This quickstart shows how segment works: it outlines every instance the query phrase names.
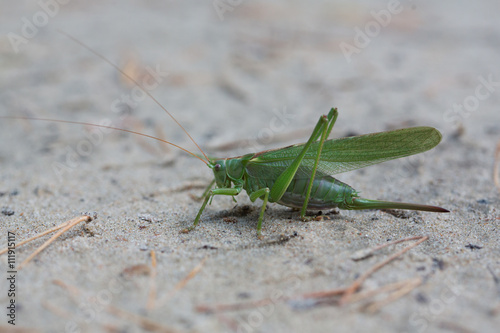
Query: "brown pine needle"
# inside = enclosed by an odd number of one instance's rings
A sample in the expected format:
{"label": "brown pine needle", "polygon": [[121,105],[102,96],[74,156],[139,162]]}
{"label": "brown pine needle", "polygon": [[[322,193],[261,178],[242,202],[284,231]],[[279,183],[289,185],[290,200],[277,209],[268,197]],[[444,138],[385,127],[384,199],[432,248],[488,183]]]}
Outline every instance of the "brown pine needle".
{"label": "brown pine needle", "polygon": [[422,236],[413,236],[415,237],[410,237],[401,239],[387,243],[382,244],[372,248],[358,251],[354,253],[351,257],[351,259],[356,261],[364,259],[370,257],[375,252],[385,247],[403,242],[414,240],[417,240],[422,238]]}
{"label": "brown pine needle", "polygon": [[111,305],[106,307],[106,311],[111,314],[117,317],[124,319],[141,327],[145,330],[153,332],[172,333],[176,333],[180,331],[167,327],[149,319],[143,316],[138,315],[134,313],[121,309]]}
{"label": "brown pine needle", "polygon": [[199,264],[192,269],[190,273],[183,278],[175,287],[171,292],[158,301],[156,307],[160,307],[168,301],[175,293],[181,289],[193,278],[197,275],[202,268],[204,264],[207,259],[207,257],[205,257]]}
{"label": "brown pine needle", "polygon": [[[357,302],[363,299],[372,297],[384,292],[392,291],[393,290],[399,288],[409,282],[407,280],[402,282],[398,282],[384,286],[380,288],[375,290],[371,290],[354,294],[351,299],[351,303]],[[341,295],[345,293],[348,288],[341,288],[325,291],[315,292],[303,294],[298,298],[302,299],[323,299]]]}
{"label": "brown pine needle", "polygon": [[301,295],[300,298],[305,299],[328,298],[327,297],[337,296],[343,294],[346,290],[346,288],[337,288],[339,289],[334,289],[326,291],[323,291],[308,293]]}
{"label": "brown pine needle", "polygon": [[177,284],[173,291],[174,292],[176,292],[184,287],[189,281],[190,280],[196,276],[202,268],[204,264],[207,259],[207,257],[205,257],[198,265],[194,267],[192,271],[182,280]]}
{"label": "brown pine needle", "polygon": [[[70,221],[67,221],[57,226],[38,234],[30,238],[20,242],[16,244],[16,248],[18,248],[23,245],[34,240],[39,238],[43,236],[58,230],[62,228],[67,225]],[[7,252],[9,248],[5,248],[0,251],[0,255],[1,255]]]}
{"label": "brown pine needle", "polygon": [[150,255],[151,253],[151,264],[152,268],[150,271],[150,286],[147,305],[146,307],[148,311],[153,309],[155,305],[156,293],[156,282],[157,268],[156,255],[154,250],[151,250]]}
{"label": "brown pine needle", "polygon": [[[196,311],[204,313],[213,313],[231,311],[235,311],[254,308],[261,307],[270,304],[274,302],[271,298],[266,298],[264,299],[247,302],[232,304],[228,304],[206,305],[202,305],[196,306]],[[287,298],[283,298],[280,300],[287,300]]]}
{"label": "brown pine needle", "polygon": [[80,290],[77,287],[66,284],[64,281],[57,279],[55,280],[53,280],[52,283],[68,291],[70,298],[75,304],[78,304],[79,300],[80,299],[78,299],[81,294]]}
{"label": "brown pine needle", "polygon": [[385,260],[375,265],[370,269],[353,282],[346,290],[339,302],[339,305],[344,305],[350,302],[350,299],[353,293],[357,291],[361,286],[364,281],[371,275],[378,270],[400,256],[411,249],[417,246],[421,243],[427,240],[430,237],[426,236],[425,237],[421,237],[421,239],[413,244],[392,255]]}
{"label": "brown pine needle", "polygon": [[50,311],[56,315],[67,320],[69,320],[72,318],[72,314],[68,311],[47,301],[42,301],[42,306]]}
{"label": "brown pine needle", "polygon": [[366,307],[366,311],[372,313],[378,312],[381,308],[388,304],[397,300],[410,292],[417,287],[422,283],[422,278],[416,278],[414,279],[405,281],[404,280],[405,284],[395,291],[390,294],[386,299],[373,303]]}
{"label": "brown pine needle", "polygon": [[64,233],[76,225],[83,221],[88,222],[92,221],[92,217],[86,215],[81,216],[65,222],[58,227],[55,227],[61,229],[48,240],[38,248],[27,258],[18,266],[18,270],[20,270],[28,263],[37,255],[53,242]]}
{"label": "brown pine needle", "polygon": [[473,333],[478,331],[467,328],[456,322],[447,321],[443,320],[438,323],[437,327],[443,329],[447,331],[450,331],[458,333]]}
{"label": "brown pine needle", "polygon": [[500,140],[497,144],[495,155],[495,159],[493,172],[494,172],[493,176],[494,182],[499,191],[500,189]]}
{"label": "brown pine needle", "polygon": [[152,268],[156,270],[157,264],[155,251],[153,250],[152,249],[150,253],[152,261],[151,265],[152,263]]}
{"label": "brown pine needle", "polygon": [[351,299],[351,303],[359,302],[365,299],[370,298],[382,293],[388,292],[392,292],[400,290],[408,286],[408,285],[421,284],[422,281],[421,278],[414,278],[412,279],[396,282],[386,285],[374,290],[370,290],[362,292],[359,292],[353,295]]}

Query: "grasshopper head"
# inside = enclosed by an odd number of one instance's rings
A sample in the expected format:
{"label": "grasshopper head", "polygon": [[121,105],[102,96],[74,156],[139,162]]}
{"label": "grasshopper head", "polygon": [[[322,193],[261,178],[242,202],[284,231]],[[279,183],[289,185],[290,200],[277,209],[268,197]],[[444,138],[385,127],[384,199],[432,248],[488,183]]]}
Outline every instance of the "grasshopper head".
{"label": "grasshopper head", "polygon": [[227,177],[226,166],[226,161],[224,160],[215,160],[211,166],[211,167],[213,171],[216,183],[218,188],[226,188],[231,186],[231,182],[229,178]]}

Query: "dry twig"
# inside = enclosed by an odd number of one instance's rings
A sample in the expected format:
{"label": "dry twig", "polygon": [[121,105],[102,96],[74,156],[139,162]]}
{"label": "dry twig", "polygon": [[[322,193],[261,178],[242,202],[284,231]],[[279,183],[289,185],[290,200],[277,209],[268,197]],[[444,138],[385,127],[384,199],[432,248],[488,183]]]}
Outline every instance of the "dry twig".
{"label": "dry twig", "polygon": [[168,301],[175,293],[181,289],[193,278],[197,275],[202,268],[204,264],[207,259],[207,257],[206,257],[196,266],[178,283],[177,284],[174,289],[161,299],[157,302],[156,307],[160,307]]}
{"label": "dry twig", "polygon": [[[73,227],[81,222],[89,222],[93,220],[93,218],[87,215],[85,215],[69,220],[57,226],[30,238],[15,245],[17,249],[18,247],[52,232],[59,231],[38,248],[27,258],[17,267],[18,271],[28,263],[37,255],[53,242],[64,233]],[[6,253],[10,248],[5,248],[0,251],[0,255]]]}
{"label": "dry twig", "polygon": [[150,273],[150,286],[148,300],[146,308],[149,310],[153,309],[155,304],[156,294],[156,280],[157,270],[156,268],[157,264],[156,259],[156,255],[154,250],[151,250],[151,268],[152,266]]}
{"label": "dry twig", "polygon": [[422,279],[420,278],[410,279],[402,282],[403,283],[397,282],[401,285],[387,297],[383,300],[372,303],[366,307],[366,312],[374,313],[380,310],[384,306],[388,304],[397,300],[410,292],[414,289],[422,284]]}
{"label": "dry twig", "polygon": [[402,242],[421,239],[423,237],[421,236],[413,236],[415,237],[410,237],[394,241],[387,243],[382,244],[372,248],[368,249],[361,250],[354,253],[351,257],[351,259],[356,261],[360,260],[365,259],[373,255],[373,253],[379,250],[388,246],[397,244]]}

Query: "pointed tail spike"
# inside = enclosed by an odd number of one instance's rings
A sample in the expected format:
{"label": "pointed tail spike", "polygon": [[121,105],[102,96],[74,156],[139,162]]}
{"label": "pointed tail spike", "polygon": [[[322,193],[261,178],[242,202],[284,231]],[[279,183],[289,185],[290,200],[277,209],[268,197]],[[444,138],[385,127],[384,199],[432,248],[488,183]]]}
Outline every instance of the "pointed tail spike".
{"label": "pointed tail spike", "polygon": [[362,198],[355,198],[352,203],[347,209],[355,210],[370,209],[399,209],[412,210],[434,212],[445,213],[450,211],[440,207],[427,205],[417,204],[412,203],[394,202],[375,200],[368,199]]}

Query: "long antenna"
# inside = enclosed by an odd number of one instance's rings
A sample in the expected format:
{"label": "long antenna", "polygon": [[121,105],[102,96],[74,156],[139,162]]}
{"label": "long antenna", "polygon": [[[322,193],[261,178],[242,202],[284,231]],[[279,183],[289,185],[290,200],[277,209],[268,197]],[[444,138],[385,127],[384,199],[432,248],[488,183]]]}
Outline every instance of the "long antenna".
{"label": "long antenna", "polygon": [[201,158],[197,155],[180,146],[173,143],[153,136],[138,132],[130,130],[108,126],[84,122],[71,121],[55,119],[43,118],[30,117],[12,116],[0,116],[0,118],[5,119],[17,119],[30,120],[43,121],[64,123],[71,124],[84,125],[102,128],[116,130],[120,131],[134,134],[153,139],[164,143],[169,144],[189,154],[203,162],[203,163],[208,164],[205,160]]}
{"label": "long antenna", "polygon": [[138,82],[133,78],[122,70],[120,68],[105,57],[94,50],[85,44],[69,34],[58,29],[57,31],[75,42],[106,62],[135,84],[137,86],[147,95],[162,109],[171,117],[174,121],[187,135],[200,151],[208,162],[210,161],[206,154],[187,131],[170,113],[161,103]]}

